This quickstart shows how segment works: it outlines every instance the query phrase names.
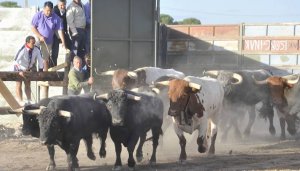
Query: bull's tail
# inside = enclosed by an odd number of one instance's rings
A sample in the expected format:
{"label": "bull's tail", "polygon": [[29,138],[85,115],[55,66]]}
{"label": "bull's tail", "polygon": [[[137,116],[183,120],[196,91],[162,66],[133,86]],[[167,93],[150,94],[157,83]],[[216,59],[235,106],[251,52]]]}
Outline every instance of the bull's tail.
{"label": "bull's tail", "polygon": [[[163,136],[163,132],[161,128],[160,127],[159,134],[159,135]],[[145,142],[153,139],[153,136],[152,136],[148,138],[146,138]]]}

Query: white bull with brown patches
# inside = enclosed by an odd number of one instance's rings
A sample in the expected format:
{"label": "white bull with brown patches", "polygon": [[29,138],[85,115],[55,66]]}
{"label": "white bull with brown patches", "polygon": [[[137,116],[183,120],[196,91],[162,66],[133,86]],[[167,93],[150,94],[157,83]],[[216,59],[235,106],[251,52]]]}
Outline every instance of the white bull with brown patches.
{"label": "white bull with brown patches", "polygon": [[184,78],[185,74],[179,71],[172,69],[164,69],[156,67],[143,67],[137,69],[133,71],[128,71],[124,69],[113,70],[100,73],[102,74],[100,75],[111,75],[113,76],[112,81],[112,85],[113,89],[118,89],[120,88],[129,90],[133,88],[138,87],[148,86],[152,84],[159,78],[165,76],[167,76],[179,78]]}
{"label": "white bull with brown patches", "polygon": [[185,149],[186,144],[186,140],[184,136],[184,132],[190,133],[191,135],[193,131],[198,130],[198,139],[197,137],[198,151],[201,153],[208,151],[209,154],[215,154],[215,142],[217,134],[217,126],[219,118],[221,113],[224,94],[223,86],[215,79],[206,77],[201,78],[197,77],[188,76],[183,79],[174,79],[170,81],[159,82],[156,84],[169,85],[169,93],[170,105],[168,113],[169,115],[173,116],[174,124],[175,131],[180,141],[181,151],[179,159],[181,161],[185,161],[187,157]]}

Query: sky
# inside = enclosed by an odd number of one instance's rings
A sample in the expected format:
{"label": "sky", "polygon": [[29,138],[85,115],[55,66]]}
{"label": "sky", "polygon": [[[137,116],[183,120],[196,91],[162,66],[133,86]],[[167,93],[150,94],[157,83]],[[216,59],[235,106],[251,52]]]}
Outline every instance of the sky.
{"label": "sky", "polygon": [[[167,14],[173,17],[175,21],[179,21],[183,19],[192,17],[200,20],[202,24],[234,24],[245,23],[249,24],[268,23],[281,23],[300,22],[300,0],[204,0],[160,0],[160,10],[161,14]],[[37,4],[41,7],[45,1],[43,0],[29,0],[29,5],[32,6]],[[24,0],[11,0],[19,3],[17,4],[24,5]],[[82,0],[83,3],[87,2],[87,0]],[[51,1],[56,3],[56,0]],[[72,0],[68,0],[69,2]]]}

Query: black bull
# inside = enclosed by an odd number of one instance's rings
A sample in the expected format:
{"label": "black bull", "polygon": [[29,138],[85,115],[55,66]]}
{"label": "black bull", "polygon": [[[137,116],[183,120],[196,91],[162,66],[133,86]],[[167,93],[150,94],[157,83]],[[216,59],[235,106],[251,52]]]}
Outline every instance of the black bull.
{"label": "black bull", "polygon": [[[121,161],[120,154],[122,149],[121,144],[127,147],[129,155],[128,162],[128,166],[132,169],[135,165],[135,161],[133,157],[133,152],[139,138],[140,138],[140,142],[136,152],[136,156],[138,161],[139,161],[143,158],[142,149],[144,143],[146,139],[147,132],[151,129],[152,133],[153,149],[151,158],[150,163],[156,163],[156,149],[158,145],[159,134],[162,134],[161,125],[162,127],[163,111],[163,105],[162,100],[153,94],[139,93],[135,93],[130,91],[122,90],[113,90],[106,96],[107,102],[107,106],[112,116],[112,124],[110,128],[110,134],[113,141],[115,145],[116,155],[115,169],[121,168]],[[137,95],[140,99],[132,99],[132,95]]]}
{"label": "black bull", "polygon": [[[215,78],[223,84],[225,92],[224,104],[224,110],[229,110],[224,113],[241,113],[241,110],[246,113],[245,109],[248,110],[249,120],[246,128],[244,132],[245,136],[249,136],[252,126],[255,120],[255,105],[260,102],[262,102],[262,106],[259,111],[260,115],[264,118],[268,118],[270,126],[269,127],[269,131],[273,136],[275,133],[275,128],[273,124],[274,111],[273,110],[269,89],[268,89],[267,85],[257,85],[253,79],[253,76],[258,79],[265,79],[272,75],[271,73],[265,70],[240,70],[234,71],[222,70],[217,71],[207,71],[203,74],[211,76]],[[229,123],[225,129],[223,137],[225,139],[227,135],[229,128],[233,125],[236,129],[236,134],[239,138],[241,135],[237,126],[237,115],[233,116],[228,116],[226,117],[231,118]],[[234,77],[235,73],[239,75],[239,77]],[[236,79],[239,78],[240,80]]]}
{"label": "black bull", "polygon": [[[24,121],[23,132],[26,134],[30,134],[36,137],[40,137],[41,142],[47,146],[50,157],[50,162],[47,168],[50,170],[55,168],[54,153],[54,145],[58,145],[67,153],[68,166],[71,171],[79,167],[77,157],[76,157],[79,147],[80,139],[84,139],[86,144],[88,157],[94,160],[95,156],[92,150],[92,134],[97,133],[101,140],[101,147],[99,153],[100,157],[106,157],[105,142],[111,121],[111,117],[103,101],[98,100],[94,100],[93,96],[87,95],[82,95],[80,96],[59,96],[48,99],[41,100],[38,104],[27,106],[24,111]],[[47,108],[42,109],[37,117],[28,114],[31,110],[27,109],[36,109],[40,106],[47,106]],[[58,114],[60,110],[68,111],[71,112],[71,117],[67,118]]]}

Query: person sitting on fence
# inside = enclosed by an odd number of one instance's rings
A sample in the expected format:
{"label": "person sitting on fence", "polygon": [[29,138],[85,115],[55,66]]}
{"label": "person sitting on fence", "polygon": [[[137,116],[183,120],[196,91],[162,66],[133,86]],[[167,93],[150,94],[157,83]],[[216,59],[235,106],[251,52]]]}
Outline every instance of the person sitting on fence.
{"label": "person sitting on fence", "polygon": [[93,77],[90,77],[86,80],[84,80],[84,73],[82,70],[82,61],[80,57],[79,56],[75,56],[73,59],[73,67],[70,71],[68,75],[69,82],[68,85],[68,95],[76,95],[80,94],[81,90],[85,87],[89,87],[89,85],[93,84],[94,80]]}
{"label": "person sitting on fence", "polygon": [[[41,52],[39,48],[35,46],[35,38],[32,36],[27,36],[25,40],[25,45],[23,45],[17,53],[14,59],[13,65],[14,67],[14,71],[18,71],[20,76],[24,77],[25,91],[25,93],[29,102],[31,101],[31,90],[30,81],[26,79],[24,75],[24,71],[34,71],[36,61],[38,61],[39,71],[43,71],[43,63],[44,61],[41,55]],[[16,81],[16,92],[17,100],[23,104],[23,102],[22,81]]]}

